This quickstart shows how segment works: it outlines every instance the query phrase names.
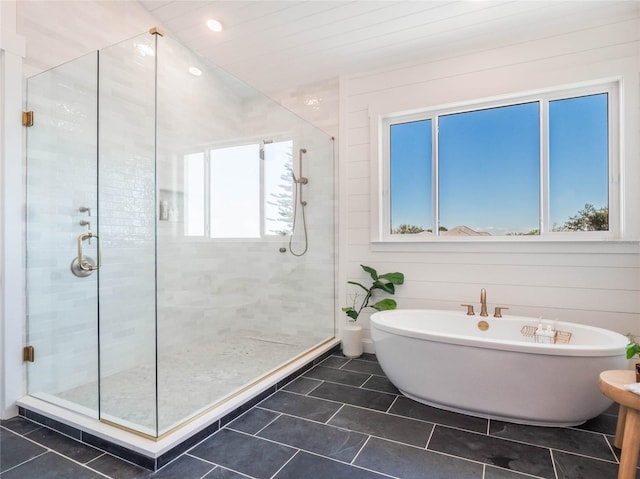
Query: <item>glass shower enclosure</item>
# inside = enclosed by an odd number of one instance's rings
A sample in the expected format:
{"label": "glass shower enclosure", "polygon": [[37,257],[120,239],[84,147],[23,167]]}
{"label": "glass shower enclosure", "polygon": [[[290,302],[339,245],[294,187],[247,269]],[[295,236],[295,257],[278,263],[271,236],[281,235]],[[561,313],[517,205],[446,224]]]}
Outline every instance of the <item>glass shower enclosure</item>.
{"label": "glass shower enclosure", "polygon": [[194,417],[226,401],[303,354],[334,339],[334,167],[332,138],[169,38],[150,32],[85,56],[27,79],[27,102],[35,120],[27,135],[27,272],[28,344],[35,348],[35,361],[28,366],[28,394],[43,400],[150,437],[160,437]]}

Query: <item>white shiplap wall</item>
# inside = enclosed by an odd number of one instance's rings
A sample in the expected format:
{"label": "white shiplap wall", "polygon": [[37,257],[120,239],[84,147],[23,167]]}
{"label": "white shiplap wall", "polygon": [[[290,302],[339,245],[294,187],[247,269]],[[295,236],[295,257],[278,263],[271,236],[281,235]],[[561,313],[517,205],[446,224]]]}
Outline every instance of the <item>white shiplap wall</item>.
{"label": "white shiplap wall", "polygon": [[[427,308],[460,309],[459,303],[479,303],[479,290],[485,286],[489,305],[509,306],[511,314],[555,318],[604,327],[623,333],[640,331],[640,275],[639,236],[640,198],[636,191],[640,176],[639,132],[640,102],[640,7],[627,4],[603,10],[599,18],[570,22],[563,33],[544,36],[531,32],[510,42],[485,43],[473,53],[421,61],[343,77],[340,86],[340,230],[339,295],[341,304],[347,304],[351,291],[345,281],[367,279],[358,264],[368,264],[383,272],[400,271],[405,273],[406,282],[395,295],[401,308]],[[379,114],[436,106],[612,77],[622,78],[624,134],[622,144],[624,172],[622,194],[625,216],[625,242],[504,242],[490,243],[454,242],[422,245],[410,244],[395,245],[371,243],[371,204],[376,200],[371,181],[371,167],[377,160],[376,150],[370,139]],[[361,323],[368,329],[368,316]]]}

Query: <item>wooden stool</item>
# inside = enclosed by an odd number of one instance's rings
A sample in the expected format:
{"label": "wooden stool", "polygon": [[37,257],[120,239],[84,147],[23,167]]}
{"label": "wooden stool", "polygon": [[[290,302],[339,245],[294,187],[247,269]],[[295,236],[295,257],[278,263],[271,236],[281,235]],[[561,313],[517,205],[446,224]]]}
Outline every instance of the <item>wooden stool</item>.
{"label": "wooden stool", "polygon": [[622,450],[618,475],[618,479],[635,479],[637,471],[638,456],[640,449],[640,396],[624,389],[623,385],[635,382],[635,372],[630,370],[612,370],[601,372],[599,380],[599,387],[603,394],[620,405],[614,442],[614,446]]}

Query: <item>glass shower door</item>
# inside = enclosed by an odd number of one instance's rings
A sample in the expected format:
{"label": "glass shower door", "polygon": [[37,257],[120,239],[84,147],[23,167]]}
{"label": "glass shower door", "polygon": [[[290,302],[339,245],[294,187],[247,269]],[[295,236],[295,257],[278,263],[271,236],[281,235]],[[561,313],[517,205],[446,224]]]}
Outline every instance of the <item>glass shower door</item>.
{"label": "glass shower door", "polygon": [[[98,343],[97,274],[89,271],[82,278],[73,274],[71,264],[78,255],[78,237],[97,230],[97,186],[96,182],[97,132],[97,55],[93,53],[30,78],[27,85],[28,109],[34,112],[34,126],[27,129],[27,289],[28,321],[27,342],[35,350],[35,362],[28,363],[28,390],[30,395],[94,417],[98,417]],[[85,261],[97,260],[97,240],[80,239]]]}

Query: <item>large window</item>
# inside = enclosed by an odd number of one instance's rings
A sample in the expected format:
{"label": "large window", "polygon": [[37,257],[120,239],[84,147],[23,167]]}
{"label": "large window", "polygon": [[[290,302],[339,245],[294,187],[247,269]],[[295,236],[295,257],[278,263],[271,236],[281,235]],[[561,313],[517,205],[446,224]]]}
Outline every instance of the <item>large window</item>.
{"label": "large window", "polygon": [[608,188],[618,166],[611,139],[616,133],[612,120],[617,113],[615,84],[594,87],[567,90],[468,107],[382,117],[383,166],[380,238],[389,240],[449,238],[462,236],[493,237],[611,237],[614,230],[609,219],[616,213],[615,193]]}
{"label": "large window", "polygon": [[293,208],[292,187],[292,140],[287,141],[250,143],[209,149],[184,155],[184,198],[185,236],[205,236],[213,238],[257,238],[290,234]]}

